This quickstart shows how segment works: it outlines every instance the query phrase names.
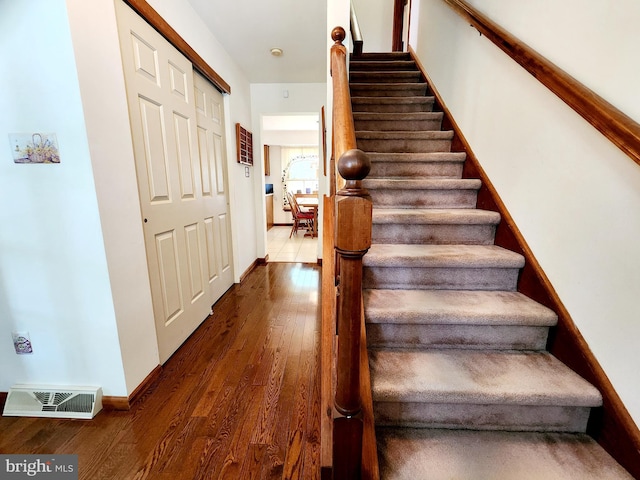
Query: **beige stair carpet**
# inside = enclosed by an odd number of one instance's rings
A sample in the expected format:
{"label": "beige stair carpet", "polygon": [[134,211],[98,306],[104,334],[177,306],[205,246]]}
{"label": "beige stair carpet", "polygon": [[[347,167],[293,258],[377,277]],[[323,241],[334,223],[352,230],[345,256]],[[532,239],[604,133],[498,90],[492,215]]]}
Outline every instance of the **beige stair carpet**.
{"label": "beige stair carpet", "polygon": [[434,98],[409,54],[366,54],[350,62],[352,104],[358,147],[368,153],[372,164],[370,176],[363,182],[373,201],[372,246],[364,258],[363,272],[365,317],[381,474],[383,479],[491,480],[508,479],[625,479],[632,478],[585,433],[591,408],[601,405],[601,393],[545,350],[549,330],[558,321],[554,312],[517,292],[518,280],[525,258],[493,244],[500,214],[476,209],[480,180],[462,178],[465,153],[451,151],[453,132],[442,130],[442,112],[434,112]]}

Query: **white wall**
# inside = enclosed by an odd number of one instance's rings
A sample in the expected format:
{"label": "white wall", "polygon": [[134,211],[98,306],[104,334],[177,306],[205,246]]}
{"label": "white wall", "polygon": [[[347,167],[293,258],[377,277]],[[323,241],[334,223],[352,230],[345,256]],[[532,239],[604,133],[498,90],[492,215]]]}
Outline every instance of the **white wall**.
{"label": "white wall", "polygon": [[[0,51],[1,85],[0,151],[6,152],[0,165],[0,190],[2,197],[0,244],[0,345],[0,391],[5,391],[16,382],[101,385],[106,396],[128,396],[158,363],[158,357],[148,279],[121,62],[113,0],[33,0],[29,3],[0,0],[0,38],[6,47]],[[256,258],[256,221],[251,219],[255,199],[252,178],[246,179],[242,168],[235,163],[234,123],[251,124],[249,85],[237,67],[185,1],[150,3],[232,87],[232,95],[225,97],[227,116],[231,214],[239,220],[233,226],[236,279]],[[37,131],[56,132],[62,160],[60,165],[14,165],[7,134]],[[36,352],[31,356],[18,356],[12,352],[11,331],[29,331]]]}
{"label": "white wall", "polygon": [[[74,45],[95,174],[96,185],[113,292],[113,300],[126,376],[127,394],[131,393],[158,363],[158,356],[142,229],[140,222],[138,194],[114,8],[113,0],[98,0],[91,2],[68,0]],[[225,97],[228,160],[229,168],[230,211],[233,219],[242,216],[245,222],[236,221],[232,224],[235,280],[255,259],[255,224],[247,221],[246,206],[252,202],[251,190],[240,184],[248,183],[235,162],[235,121],[247,124],[250,117],[248,84],[235,65],[195,14],[187,1],[153,5],[164,19],[232,86],[232,95]]]}
{"label": "white wall", "polygon": [[[462,130],[588,344],[636,422],[640,424],[640,357],[636,351],[640,334],[640,304],[637,299],[640,282],[640,255],[637,247],[640,230],[640,168],[574,112],[445,5],[442,0],[414,0],[411,42]],[[507,0],[473,1],[494,19],[630,115],[640,121],[640,97],[636,91],[640,69],[636,48],[640,41],[640,5],[633,0],[613,2],[546,1],[513,3]]]}
{"label": "white wall", "polygon": [[392,52],[393,15],[394,7],[394,0],[353,0],[354,7],[363,37],[363,52]]}
{"label": "white wall", "polygon": [[[316,114],[320,116],[321,109],[327,102],[327,85],[323,83],[275,83],[271,84],[251,84],[251,99],[253,119],[254,161],[255,178],[254,183],[254,191],[258,193],[256,197],[255,211],[259,213],[258,221],[262,228],[258,232],[258,256],[262,258],[266,255],[266,229],[264,187],[264,183],[274,183],[274,190],[277,182],[265,182],[263,154],[263,148],[264,142],[261,129],[263,115],[282,114]],[[320,196],[326,191],[322,178],[319,183]],[[274,197],[274,212],[280,200]],[[284,89],[288,91],[288,95],[285,99],[283,93]],[[315,145],[319,145],[320,139],[316,138]],[[299,142],[305,142],[306,138],[301,137]],[[321,217],[322,212],[318,210]]]}
{"label": "white wall", "polygon": [[[30,383],[102,386],[105,395],[127,395],[122,362],[92,169],[90,149],[86,131],[67,14],[64,0],[33,0],[27,3],[2,0],[0,4],[0,62],[2,73],[0,80],[0,222],[0,391],[7,391],[14,383]],[[62,163],[54,165],[22,165],[13,163],[8,138],[8,133],[56,132]],[[11,336],[12,330],[24,330],[30,333],[35,352],[31,355],[18,356],[14,353]]]}
{"label": "white wall", "polygon": [[126,391],[118,394],[124,396],[130,394],[159,362],[141,219],[125,88],[115,15],[114,2],[107,0],[88,2],[81,0],[67,0],[67,5],[85,119],[87,134],[106,252],[116,320],[126,379]]}

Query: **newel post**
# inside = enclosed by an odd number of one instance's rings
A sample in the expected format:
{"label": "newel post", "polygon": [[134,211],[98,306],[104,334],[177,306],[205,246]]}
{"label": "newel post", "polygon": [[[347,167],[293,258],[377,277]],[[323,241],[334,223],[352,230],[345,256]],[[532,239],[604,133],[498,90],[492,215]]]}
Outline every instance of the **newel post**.
{"label": "newel post", "polygon": [[367,191],[362,186],[362,181],[370,171],[370,161],[365,153],[356,148],[345,152],[340,158],[338,164],[338,171],[346,181],[345,186],[336,193],[336,223],[335,246],[336,254],[339,260],[339,285],[337,307],[337,324],[338,342],[337,355],[335,408],[337,412],[334,421],[334,479],[360,479],[363,423],[360,415],[362,406],[360,391],[360,360],[362,308],[362,283],[363,271],[362,260],[371,245],[372,201]]}

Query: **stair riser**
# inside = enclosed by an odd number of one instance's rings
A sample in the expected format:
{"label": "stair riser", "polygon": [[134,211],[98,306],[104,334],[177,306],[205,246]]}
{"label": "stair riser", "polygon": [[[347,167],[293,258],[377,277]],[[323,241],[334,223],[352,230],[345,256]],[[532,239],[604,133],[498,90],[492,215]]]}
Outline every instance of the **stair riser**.
{"label": "stair riser", "polygon": [[402,97],[427,96],[427,88],[426,84],[386,84],[382,86],[362,84],[358,85],[354,85],[352,84],[350,88],[350,95],[353,97]]}
{"label": "stair riser", "polygon": [[459,290],[498,290],[515,291],[519,272],[518,268],[475,268],[419,267],[411,268],[366,266],[363,271],[363,288],[390,289],[428,289]]}
{"label": "stair riser", "polygon": [[350,82],[357,83],[417,83],[422,81],[420,72],[416,71],[392,71],[378,72],[356,71],[350,73]]}
{"label": "stair riser", "polygon": [[412,153],[451,152],[451,139],[413,139],[397,138],[383,139],[357,138],[357,144],[358,148],[366,152],[395,153],[395,152]]}
{"label": "stair riser", "polygon": [[377,402],[373,401],[376,426],[397,426],[417,428],[446,428],[484,430],[568,432],[585,432],[590,409],[586,407],[544,406],[497,404],[496,405],[447,403]]}
{"label": "stair riser", "polygon": [[441,128],[442,118],[433,118],[435,119],[417,120],[356,120],[354,123],[356,131],[364,130],[369,131],[429,131],[440,130]]}
{"label": "stair riser", "polygon": [[399,244],[463,244],[490,245],[494,243],[495,225],[486,225],[460,224],[456,225],[428,224],[372,224],[372,243]]}
{"label": "stair riser", "polygon": [[409,103],[394,103],[390,104],[370,103],[360,103],[354,102],[352,105],[352,112],[375,113],[410,113],[431,112],[433,109],[433,100],[428,101]]}
{"label": "stair riser", "polygon": [[380,208],[475,208],[477,199],[477,190],[407,190],[385,189],[377,189],[375,190],[369,190],[374,206]]}
{"label": "stair riser", "polygon": [[421,324],[367,323],[367,344],[369,348],[457,348],[503,350],[543,350],[546,346],[549,327],[509,326],[481,325],[457,325],[439,324],[433,325]]}
{"label": "stair riser", "polygon": [[450,178],[457,179],[462,177],[463,162],[399,162],[395,163],[385,162],[372,162],[371,170],[367,178],[404,177]]}

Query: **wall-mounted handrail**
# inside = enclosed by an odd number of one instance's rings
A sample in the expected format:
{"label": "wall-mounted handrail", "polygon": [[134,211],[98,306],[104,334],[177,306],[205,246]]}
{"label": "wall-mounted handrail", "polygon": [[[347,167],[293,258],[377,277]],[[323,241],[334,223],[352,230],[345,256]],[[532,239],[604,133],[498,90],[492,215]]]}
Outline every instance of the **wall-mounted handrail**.
{"label": "wall-mounted handrail", "polygon": [[640,124],[609,103],[597,94],[498,25],[463,0],[443,0],[456,12],[471,23],[474,27],[524,68],[599,131],[633,160],[640,165]]}
{"label": "wall-mounted handrail", "polygon": [[350,4],[350,24],[351,34],[353,45],[353,54],[357,56],[361,55],[363,51],[363,39],[361,30],[358,21],[356,12],[352,1]]}

